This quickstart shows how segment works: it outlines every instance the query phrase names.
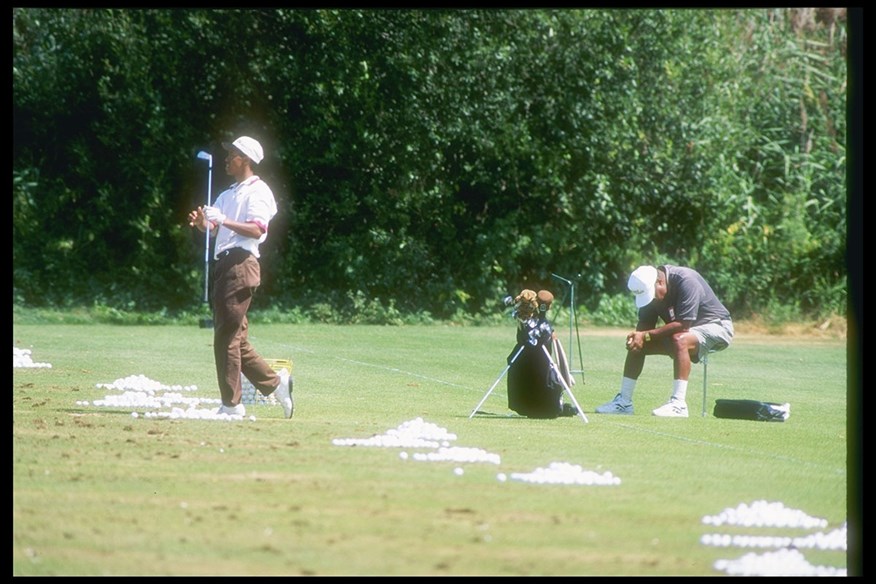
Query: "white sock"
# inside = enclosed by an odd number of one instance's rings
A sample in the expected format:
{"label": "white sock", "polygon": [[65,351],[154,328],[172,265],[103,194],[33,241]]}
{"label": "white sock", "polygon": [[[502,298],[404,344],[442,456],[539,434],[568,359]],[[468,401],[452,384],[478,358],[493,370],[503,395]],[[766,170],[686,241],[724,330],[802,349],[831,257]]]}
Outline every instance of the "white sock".
{"label": "white sock", "polygon": [[623,377],[622,380],[620,392],[621,400],[622,403],[632,403],[632,397],[636,384],[637,379],[632,379],[627,377]]}
{"label": "white sock", "polygon": [[686,401],[686,396],[688,381],[686,380],[675,379],[673,382],[673,388],[672,399],[684,402]]}

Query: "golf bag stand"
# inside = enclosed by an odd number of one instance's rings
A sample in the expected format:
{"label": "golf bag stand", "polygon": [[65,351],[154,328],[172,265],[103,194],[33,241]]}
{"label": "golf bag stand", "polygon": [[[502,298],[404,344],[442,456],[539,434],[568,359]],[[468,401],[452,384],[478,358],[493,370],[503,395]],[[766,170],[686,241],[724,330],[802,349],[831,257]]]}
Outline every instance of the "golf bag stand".
{"label": "golf bag stand", "polygon": [[545,346],[543,344],[541,348],[548,362],[556,377],[562,385],[564,390],[568,395],[577,410],[579,416],[584,423],[589,423],[589,421],[580,405],[573,394],[569,385],[562,374]]}
{"label": "golf bag stand", "polygon": [[507,366],[502,371],[495,381],[491,386],[477,405],[472,411],[468,418],[471,419],[483,404],[501,380],[510,369],[513,364],[524,350],[525,346],[521,344],[514,355],[508,362]]}
{"label": "golf bag stand", "polygon": [[[581,407],[559,368],[545,345],[540,342],[530,342],[518,341],[512,356],[505,367],[469,415],[469,420],[475,415],[505,375],[515,364],[528,345],[540,348],[550,369],[562,387],[564,392],[568,394],[577,411],[578,415],[585,424],[589,422]],[[542,408],[538,408],[538,413],[526,417],[546,418],[559,417],[559,413],[551,415],[545,413]],[[509,389],[509,397],[513,395]],[[560,407],[558,402],[557,409]],[[511,384],[509,379],[509,387]]]}

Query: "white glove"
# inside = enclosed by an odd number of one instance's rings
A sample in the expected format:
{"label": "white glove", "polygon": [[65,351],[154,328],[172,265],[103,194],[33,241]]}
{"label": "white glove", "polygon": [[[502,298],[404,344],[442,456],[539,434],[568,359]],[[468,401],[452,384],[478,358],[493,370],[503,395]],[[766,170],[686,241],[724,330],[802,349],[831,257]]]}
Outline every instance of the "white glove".
{"label": "white glove", "polygon": [[211,206],[204,206],[203,211],[205,216],[208,220],[217,224],[222,225],[226,219],[226,215],[221,212],[218,208]]}

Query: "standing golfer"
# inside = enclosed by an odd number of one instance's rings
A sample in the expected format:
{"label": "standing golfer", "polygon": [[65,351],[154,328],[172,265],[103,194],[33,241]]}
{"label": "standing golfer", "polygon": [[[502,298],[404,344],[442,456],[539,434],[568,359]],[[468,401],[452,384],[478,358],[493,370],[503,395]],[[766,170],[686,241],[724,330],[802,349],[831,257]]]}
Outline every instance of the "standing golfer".
{"label": "standing golfer", "polygon": [[[596,413],[611,414],[633,414],[632,396],[647,355],[668,355],[674,360],[674,377],[672,395],[666,404],[652,411],[653,415],[664,417],[687,417],[686,392],[692,362],[696,363],[709,352],[723,350],[729,346],[735,333],[728,309],[719,300],[706,280],[694,269],[663,264],[657,267],[641,266],[632,273],[628,281],[628,287],[635,295],[638,312],[638,323],[635,330],[627,335],[626,342],[627,351],[620,391],[613,400],[596,408]],[[658,316],[665,323],[657,328]]]}
{"label": "standing golfer", "polygon": [[285,418],[291,418],[294,408],[290,384],[290,372],[283,370],[278,374],[264,360],[249,343],[247,313],[254,293],[260,283],[259,245],[266,240],[269,223],[278,210],[271,188],[254,173],[253,166],[262,161],[264,154],[261,144],[251,137],[241,136],[230,144],[222,143],[226,150],[225,171],[237,181],[219,195],[212,206],[199,207],[189,214],[189,223],[204,233],[208,228],[215,239],[212,303],[214,324],[214,355],[222,404],[217,413],[245,416],[245,409],[242,403],[241,373],[265,396],[273,393],[283,408]]}

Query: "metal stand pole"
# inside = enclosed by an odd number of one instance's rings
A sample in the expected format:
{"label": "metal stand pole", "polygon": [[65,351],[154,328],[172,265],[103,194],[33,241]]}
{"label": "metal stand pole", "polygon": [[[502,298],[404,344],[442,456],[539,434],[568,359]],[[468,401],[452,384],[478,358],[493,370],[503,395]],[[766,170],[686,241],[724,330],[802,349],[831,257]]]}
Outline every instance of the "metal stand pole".
{"label": "metal stand pole", "polygon": [[573,339],[572,334],[574,320],[574,330],[578,336],[577,341],[577,345],[579,357],[579,362],[583,368],[583,359],[575,305],[575,293],[576,283],[571,280],[567,279],[552,272],[553,277],[566,283],[570,288],[570,301],[569,324],[569,368],[570,374],[580,373],[582,378],[582,383],[586,383],[583,376],[584,369],[574,369],[573,365],[572,354]]}
{"label": "metal stand pole", "polygon": [[481,400],[473,410],[469,416],[470,420],[475,414],[504,376],[509,370],[511,366],[516,360],[525,348],[525,345],[521,344],[519,348],[512,358],[486,393]]}
{"label": "metal stand pole", "polygon": [[708,353],[702,358],[703,368],[703,393],[702,412],[702,416],[706,418],[707,412],[706,413],[707,398],[707,387],[708,357]]}
{"label": "metal stand pole", "polygon": [[552,369],[572,401],[584,423],[589,423],[589,422],[581,407],[572,393],[571,389],[559,370],[552,358],[545,345],[540,345]]}
{"label": "metal stand pole", "polygon": [[[576,281],[572,286],[572,292],[571,297],[572,301],[571,308],[571,314],[574,315],[575,328],[577,339],[577,346],[579,358],[579,362],[581,369],[577,369],[570,368],[570,374],[579,373],[581,374],[582,384],[585,383],[584,377],[582,347],[581,348],[580,331],[579,333],[577,314],[574,303],[575,299],[574,291],[577,284]],[[570,340],[571,338],[571,330],[570,332]]]}

